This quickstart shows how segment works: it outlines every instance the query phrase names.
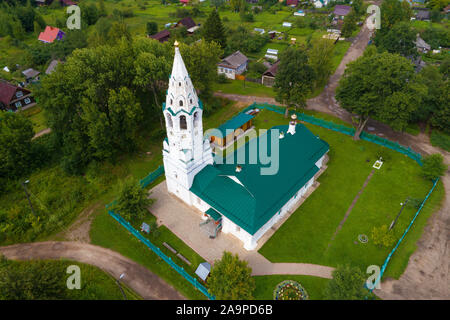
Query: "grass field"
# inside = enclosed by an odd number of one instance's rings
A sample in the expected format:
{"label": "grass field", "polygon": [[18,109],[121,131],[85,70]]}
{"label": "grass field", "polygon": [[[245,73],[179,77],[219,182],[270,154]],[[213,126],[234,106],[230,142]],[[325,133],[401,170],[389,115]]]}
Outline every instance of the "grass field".
{"label": "grass field", "polygon": [[254,96],[267,97],[274,97],[275,95],[273,88],[267,87],[261,84],[256,83],[248,81],[236,80],[230,80],[226,83],[215,83],[213,87],[213,91],[220,92],[230,94],[234,94]]}
{"label": "grass field", "polygon": [[252,277],[255,279],[256,287],[254,294],[254,298],[257,300],[273,300],[273,292],[276,286],[280,283],[285,280],[293,280],[299,282],[307,292],[310,300],[325,300],[324,292],[325,288],[330,280],[327,279],[309,276],[293,275],[272,275],[270,276],[258,276]]}
{"label": "grass field", "polygon": [[[175,271],[165,262],[154,253],[146,246],[133,236],[106,212],[105,208],[99,208],[100,212],[92,224],[90,233],[93,245],[94,244],[114,250],[146,267],[151,271],[162,278],[174,287],[187,298],[192,299],[205,299],[207,298],[194,288],[191,284]],[[176,262],[192,275],[199,263],[206,261],[197,254],[173,234],[170,230],[163,226],[159,227],[160,235],[156,238],[149,239]],[[166,242],[178,251],[193,264],[189,266],[164,247],[162,246],[162,242]],[[154,219],[152,215],[145,220],[148,222]],[[139,227],[139,222],[136,222],[135,227]]]}
{"label": "grass field", "polygon": [[[68,290],[65,279],[70,276],[64,277],[64,281],[60,283],[61,288],[67,290],[65,299],[74,300],[125,300],[114,278],[97,267],[73,261],[65,260],[44,260],[43,263],[49,264],[56,269],[66,270],[68,266],[75,265],[80,267],[81,285],[81,289],[76,289]],[[127,300],[141,300],[142,298],[122,283],[121,285]],[[34,263],[36,261],[15,261],[11,260],[7,263],[12,263],[14,266],[21,267]],[[61,299],[61,297],[54,297],[54,299]]]}
{"label": "grass field", "polygon": [[[292,215],[259,251],[272,262],[302,262],[333,266],[340,264],[349,263],[359,266],[364,270],[371,264],[381,265],[391,248],[378,248],[370,241],[366,244],[358,243],[358,234],[366,234],[370,238],[373,227],[385,224],[389,225],[401,208],[400,204],[408,197],[416,199],[423,199],[432,185],[430,181],[423,180],[420,176],[420,168],[417,163],[401,154],[365,141],[354,142],[351,137],[312,125],[307,125],[310,130],[330,144],[328,168],[319,179],[320,185],[298,210]],[[406,240],[399,249],[387,270],[387,275],[398,278],[406,266],[409,256],[415,249],[415,245],[429,216],[441,201],[444,193],[443,187],[440,183],[416,222]],[[330,240],[341,220],[371,171],[373,162],[381,156],[386,160],[381,169],[376,171],[351,212],[347,220],[333,241]],[[264,111],[255,118],[255,126],[259,128],[268,128],[287,122],[282,116],[268,111]],[[407,208],[403,212],[394,229],[395,234],[398,239],[416,211],[414,208]]]}
{"label": "grass field", "polygon": [[44,113],[39,106],[35,106],[31,108],[24,111],[23,112],[24,115],[30,119],[33,125],[34,132],[37,133],[47,128],[46,119]]}

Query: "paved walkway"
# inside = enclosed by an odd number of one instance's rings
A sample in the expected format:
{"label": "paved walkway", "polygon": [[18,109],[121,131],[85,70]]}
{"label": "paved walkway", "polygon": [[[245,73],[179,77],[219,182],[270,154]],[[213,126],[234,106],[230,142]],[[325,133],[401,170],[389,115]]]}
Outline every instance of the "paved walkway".
{"label": "paved walkway", "polygon": [[114,251],[97,246],[84,243],[74,242],[50,242],[42,242],[22,244],[18,244],[4,247],[0,247],[0,253],[12,260],[54,259],[66,259],[88,264],[95,266],[108,273],[117,280],[121,274],[125,272],[125,276],[121,281],[140,295],[143,299],[158,300],[181,300],[185,299],[180,293],[146,268]]}
{"label": "paved walkway", "polygon": [[248,251],[244,249],[240,240],[231,235],[220,233],[216,239],[211,239],[203,232],[201,232],[199,225],[202,221],[202,213],[195,208],[189,206],[174,196],[168,193],[165,181],[150,190],[150,197],[157,200],[149,209],[157,218],[159,224],[163,224],[201,256],[212,264],[221,258],[224,251],[228,251],[238,255],[242,259],[248,261],[249,265],[252,269],[252,275],[269,275],[280,274],[307,275],[325,278],[331,278],[332,267],[303,263],[272,263],[256,251]]}

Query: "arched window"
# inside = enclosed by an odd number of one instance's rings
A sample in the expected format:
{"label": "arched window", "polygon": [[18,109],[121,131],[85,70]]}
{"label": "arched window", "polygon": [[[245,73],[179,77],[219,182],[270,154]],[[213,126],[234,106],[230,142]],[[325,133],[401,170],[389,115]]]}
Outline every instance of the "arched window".
{"label": "arched window", "polygon": [[181,82],[179,82],[179,86],[181,87]]}
{"label": "arched window", "polygon": [[173,105],[173,101],[174,100],[170,99],[170,105]]}
{"label": "arched window", "polygon": [[199,117],[198,112],[195,112],[194,115],[194,127],[197,127],[199,122]]}
{"label": "arched window", "polygon": [[193,102],[191,97],[190,102],[191,105]]}
{"label": "arched window", "polygon": [[183,106],[183,101],[181,100],[180,99],[179,104],[180,107]]}
{"label": "arched window", "polygon": [[186,116],[182,115],[180,117],[180,128],[181,130],[185,130],[187,129],[187,125]]}
{"label": "arched window", "polygon": [[172,118],[170,114],[167,114],[167,123],[169,128],[172,128],[173,127],[173,123]]}

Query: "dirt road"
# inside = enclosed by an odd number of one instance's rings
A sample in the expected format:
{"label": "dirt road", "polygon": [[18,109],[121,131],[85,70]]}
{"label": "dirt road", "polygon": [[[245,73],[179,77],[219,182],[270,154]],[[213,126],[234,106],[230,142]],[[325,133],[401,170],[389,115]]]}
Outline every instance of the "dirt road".
{"label": "dirt road", "polygon": [[111,275],[117,280],[121,274],[125,272],[125,276],[121,281],[145,299],[154,300],[184,300],[185,298],[172,287],[165,282],[146,268],[114,251],[104,248],[86,243],[70,242],[40,242],[36,243],[18,244],[4,247],[0,247],[0,254],[5,255],[8,259],[19,260],[48,259],[67,259],[96,266]]}

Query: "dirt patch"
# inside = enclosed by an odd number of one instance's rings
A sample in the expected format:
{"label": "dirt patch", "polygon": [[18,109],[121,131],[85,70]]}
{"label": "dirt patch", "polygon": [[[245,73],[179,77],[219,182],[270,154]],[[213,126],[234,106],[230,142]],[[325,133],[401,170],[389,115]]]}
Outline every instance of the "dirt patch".
{"label": "dirt patch", "polygon": [[82,211],[75,221],[66,229],[55,236],[54,238],[59,240],[70,241],[75,241],[83,243],[91,243],[90,234],[90,230],[91,224],[95,216],[94,212],[100,207],[102,206],[102,203],[97,203]]}
{"label": "dirt patch", "polygon": [[74,242],[42,242],[12,245],[13,246],[0,247],[0,253],[4,255],[9,259],[16,260],[51,259],[67,259],[92,265],[97,267],[108,273],[116,279],[124,272],[125,276],[121,281],[136,292],[145,299],[156,300],[181,300],[185,298],[172,287],[160,278],[141,265],[125,257],[114,251],[104,248],[84,243]]}

